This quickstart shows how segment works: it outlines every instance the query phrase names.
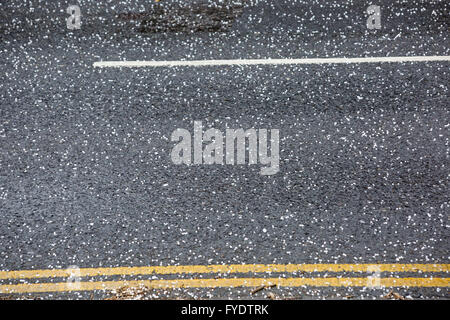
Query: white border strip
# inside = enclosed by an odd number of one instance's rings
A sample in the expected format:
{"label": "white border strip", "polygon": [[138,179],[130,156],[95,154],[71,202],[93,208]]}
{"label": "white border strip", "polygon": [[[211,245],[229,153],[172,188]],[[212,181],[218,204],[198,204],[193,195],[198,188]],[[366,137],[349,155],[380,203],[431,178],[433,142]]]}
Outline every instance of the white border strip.
{"label": "white border strip", "polygon": [[224,60],[202,60],[184,61],[180,60],[176,61],[106,61],[94,62],[93,67],[163,67],[186,66],[213,66],[236,65],[277,65],[300,64],[339,64],[362,63],[405,62],[421,62],[444,61],[450,61],[450,56],[401,56],[399,57],[375,57],[353,58],[317,58],[295,59],[246,59]]}

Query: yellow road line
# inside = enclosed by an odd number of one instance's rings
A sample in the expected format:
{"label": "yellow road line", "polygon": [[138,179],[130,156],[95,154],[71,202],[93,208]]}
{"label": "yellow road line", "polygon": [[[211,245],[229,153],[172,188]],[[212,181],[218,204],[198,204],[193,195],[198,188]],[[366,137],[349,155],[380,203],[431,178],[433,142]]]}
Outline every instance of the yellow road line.
{"label": "yellow road line", "polygon": [[[361,287],[368,286],[368,278],[341,278],[331,277],[329,278],[249,278],[217,279],[187,279],[165,280],[114,281],[81,282],[79,283],[48,283],[28,284],[0,285],[0,293],[25,293],[48,292],[82,291],[105,290],[111,290],[118,289],[125,286],[136,287],[144,285],[150,288],[160,289],[177,288],[205,288],[228,287],[255,287],[265,285],[277,285],[283,287],[297,287],[302,286],[325,287]],[[379,278],[379,285],[382,287],[450,287],[450,278]]]}
{"label": "yellow road line", "polygon": [[[83,277],[121,275],[138,275],[161,274],[189,274],[220,273],[265,273],[276,272],[283,273],[306,272],[373,272],[375,268],[381,272],[450,272],[450,264],[266,264],[258,264],[238,265],[195,265],[173,266],[122,267],[104,268],[80,268],[79,272],[76,276]],[[73,271],[69,269],[49,269],[47,270],[30,270],[0,271],[0,279],[48,278],[63,277],[69,277]]]}

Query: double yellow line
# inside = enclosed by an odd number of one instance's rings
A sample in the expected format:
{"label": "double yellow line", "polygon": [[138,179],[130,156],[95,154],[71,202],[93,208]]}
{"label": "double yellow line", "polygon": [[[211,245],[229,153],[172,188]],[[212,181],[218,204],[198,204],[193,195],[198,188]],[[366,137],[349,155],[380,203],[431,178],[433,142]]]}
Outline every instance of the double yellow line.
{"label": "double yellow line", "polygon": [[[9,284],[0,284],[0,293],[62,292],[75,291],[111,290],[126,286],[137,286],[144,285],[150,288],[181,288],[252,287],[266,285],[275,285],[287,287],[312,286],[317,287],[362,287],[367,286],[396,287],[450,287],[450,277],[432,277],[431,273],[448,273],[450,269],[450,264],[266,264],[235,265],[199,265],[97,268],[64,269],[0,271],[0,280],[6,281],[11,280],[62,278],[68,278],[63,282],[48,282]],[[82,278],[104,276],[170,275],[193,274],[191,275],[206,274],[216,277],[180,279],[97,281],[81,281]],[[342,273],[346,272],[359,273],[365,273],[360,277],[304,277],[305,273],[313,272],[325,272]],[[232,274],[260,274],[281,273],[280,277],[252,277],[248,278],[240,277],[228,277]],[[382,278],[381,273],[417,273],[422,277],[396,277]]]}

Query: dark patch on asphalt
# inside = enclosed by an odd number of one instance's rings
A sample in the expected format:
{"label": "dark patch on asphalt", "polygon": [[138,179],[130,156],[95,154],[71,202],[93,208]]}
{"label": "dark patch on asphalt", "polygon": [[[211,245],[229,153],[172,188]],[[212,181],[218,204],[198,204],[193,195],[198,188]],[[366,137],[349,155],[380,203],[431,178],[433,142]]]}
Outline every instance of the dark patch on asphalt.
{"label": "dark patch on asphalt", "polygon": [[138,31],[144,33],[171,32],[222,32],[230,30],[236,18],[242,14],[243,6],[241,5],[225,6],[214,6],[202,5],[185,7],[177,6],[168,6],[159,5],[153,7],[150,11],[144,12],[134,12],[122,13],[118,15],[119,20],[124,21],[139,21]]}

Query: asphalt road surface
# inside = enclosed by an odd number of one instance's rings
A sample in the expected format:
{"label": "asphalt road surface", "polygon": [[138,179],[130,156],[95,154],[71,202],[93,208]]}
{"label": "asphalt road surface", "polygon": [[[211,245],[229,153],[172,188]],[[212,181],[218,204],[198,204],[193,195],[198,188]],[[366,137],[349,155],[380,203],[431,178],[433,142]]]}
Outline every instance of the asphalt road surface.
{"label": "asphalt road surface", "polygon": [[[449,151],[450,145],[449,60],[437,61],[379,63],[191,66],[124,68],[94,68],[95,61],[170,61],[189,60],[449,56],[449,1],[376,1],[381,9],[381,29],[367,29],[367,1],[316,1],[124,1],[16,1],[1,2],[0,49],[2,78],[0,85],[0,271],[111,267],[281,264],[440,264],[445,266],[432,275],[446,280],[443,285],[400,287],[394,290],[411,298],[449,298]],[[173,148],[172,132],[181,127],[193,133],[195,121],[201,121],[204,129],[215,128],[224,133],[227,128],[279,129],[279,173],[261,176],[261,165],[174,164],[170,156]],[[392,288],[369,288],[362,286],[283,286],[272,289],[279,298],[381,298]],[[265,298],[263,291],[250,296],[251,287],[207,287],[155,291],[155,297]],[[51,298],[104,298],[108,290],[31,293],[24,290],[20,296]],[[146,274],[135,277],[118,272],[111,279],[101,273],[86,280],[171,279],[171,275]],[[81,29],[67,29],[67,6],[78,3],[81,11]],[[314,276],[367,276],[352,272],[339,273],[325,269],[310,273]],[[417,277],[417,272],[382,271],[381,277]],[[24,282],[7,274],[0,281],[0,287]],[[286,272],[274,273],[270,277],[286,277]],[[44,280],[35,278],[24,283],[39,283]],[[54,277],[46,282],[66,281]]]}

